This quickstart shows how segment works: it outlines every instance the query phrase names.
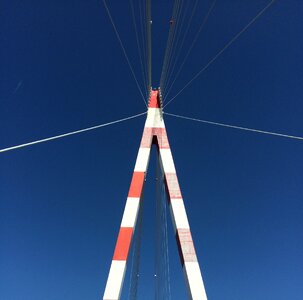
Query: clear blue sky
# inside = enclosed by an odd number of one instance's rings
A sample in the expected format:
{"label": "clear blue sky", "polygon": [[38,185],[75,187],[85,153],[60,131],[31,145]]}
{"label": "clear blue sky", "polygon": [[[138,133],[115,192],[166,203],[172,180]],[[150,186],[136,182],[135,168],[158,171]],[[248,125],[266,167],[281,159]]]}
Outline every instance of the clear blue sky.
{"label": "clear blue sky", "polygon": [[[5,153],[0,155],[0,300],[66,300],[101,299],[109,269],[144,123],[144,116],[127,122],[76,136]],[[166,116],[165,121],[207,292],[210,300],[303,300],[303,142],[195,123]],[[0,148],[6,147],[114,120],[145,111],[144,106],[101,2],[96,0],[88,1],[2,0],[0,13]],[[303,39],[303,2],[299,0],[278,1],[167,108],[167,112],[260,129],[303,136]],[[172,93],[171,97],[267,4],[268,0],[218,1]],[[153,235],[155,158],[150,164],[146,189],[143,232],[142,269],[139,293],[145,300],[153,299]],[[172,1],[152,1],[153,29],[153,86],[158,85],[166,40]],[[107,1],[137,75],[141,79],[134,32],[128,1]],[[170,226],[170,245],[172,300],[186,299],[182,274]],[[201,0],[198,14],[192,25],[191,37],[197,29],[210,1]]]}

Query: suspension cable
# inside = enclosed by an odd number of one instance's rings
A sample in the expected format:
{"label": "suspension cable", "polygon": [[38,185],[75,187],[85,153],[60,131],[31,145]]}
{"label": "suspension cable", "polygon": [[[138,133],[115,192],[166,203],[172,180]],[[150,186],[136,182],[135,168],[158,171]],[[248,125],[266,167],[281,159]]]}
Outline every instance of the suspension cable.
{"label": "suspension cable", "polygon": [[287,138],[301,140],[303,140],[303,137],[285,134],[268,131],[261,130],[257,129],[239,126],[222,123],[215,122],[206,120],[189,117],[179,115],[165,112],[166,115],[175,117],[188,120],[204,123],[208,124],[213,125],[230,128],[253,132],[258,133],[269,135],[277,136]]}
{"label": "suspension cable", "polygon": [[173,36],[175,29],[176,18],[178,11],[179,5],[179,1],[177,0],[175,0],[174,3],[172,16],[170,22],[170,26],[167,41],[162,68],[160,82],[161,91],[162,90],[165,76],[166,74],[168,58]]}
{"label": "suspension cable", "polygon": [[148,54],[147,52],[148,60],[147,64],[148,68],[148,86],[149,90],[151,89],[152,85],[152,49],[151,30],[152,26],[151,11],[151,0],[147,0],[146,14],[147,14],[146,26],[147,32],[147,44]]}
{"label": "suspension cable", "polygon": [[149,92],[147,88],[148,84],[147,84],[145,75],[144,70],[143,62],[142,57],[142,51],[143,51],[140,46],[139,37],[136,20],[135,17],[135,11],[134,7],[133,0],[129,0],[131,10],[132,14],[133,23],[135,31],[136,41],[138,52],[142,77],[145,93],[146,100],[148,97],[148,92]]}
{"label": "suspension cable", "polygon": [[162,273],[160,269],[161,264],[159,260],[162,260],[161,251],[161,231],[160,227],[161,222],[160,203],[160,188],[159,181],[161,180],[160,177],[159,167],[158,163],[159,159],[157,159],[156,178],[156,211],[155,238],[155,289],[155,299],[161,299],[160,290],[160,284],[162,280]]}
{"label": "suspension cable", "polygon": [[115,32],[117,38],[121,47],[127,62],[134,79],[138,89],[147,108],[147,103],[144,96],[141,88],[139,84],[134,71],[127,54],[124,46],[121,39],[119,34],[115,25],[112,17],[108,7],[106,3],[106,0],[103,0],[103,3],[107,13],[112,25]]}
{"label": "suspension cable", "polygon": [[[180,3],[177,15],[176,14],[175,20],[172,20],[175,25],[174,31],[169,53],[167,66],[166,75],[164,79],[162,88],[161,88],[165,94],[166,83],[169,77],[170,73],[171,66],[177,46],[182,30],[184,18],[186,14],[186,8],[183,14],[182,15],[184,5],[184,1],[180,1]],[[188,1],[187,4],[189,3]],[[187,8],[188,6],[185,7]]]}
{"label": "suspension cable", "polygon": [[172,31],[172,35],[168,50],[167,62],[162,82],[161,89],[165,94],[165,88],[169,70],[171,63],[173,51],[175,47],[176,36],[178,36],[179,29],[181,25],[181,18],[182,14],[181,14],[184,2],[181,0],[179,0],[175,15],[171,21]]}
{"label": "suspension cable", "polygon": [[137,298],[138,284],[139,279],[140,261],[140,255],[142,231],[143,212],[144,200],[144,192],[143,190],[142,196],[139,203],[139,208],[137,220],[137,224],[135,230],[133,244],[132,262],[130,276],[130,285],[128,299],[131,300],[136,300]]}
{"label": "suspension cable", "polygon": [[[189,29],[192,22],[192,20],[195,14],[197,6],[199,0],[195,0],[195,2],[189,19],[186,27],[184,36],[183,37],[181,43],[179,48],[178,46],[178,52],[174,61],[173,67],[172,68],[171,73],[173,73],[177,64],[177,62],[179,58],[184,45],[185,40],[188,35]],[[168,78],[167,83],[167,87],[169,84],[170,78]]]}
{"label": "suspension cable", "polygon": [[155,299],[164,299],[171,300],[170,283],[169,264],[169,260],[167,222],[167,203],[163,169],[160,162],[159,156],[157,160],[156,179],[156,246],[155,269]]}
{"label": "suspension cable", "polygon": [[146,15],[146,9],[144,6],[145,1],[139,1],[138,9],[139,11],[140,30],[141,36],[143,53],[144,71],[146,87],[147,93],[149,97],[148,75],[147,58],[147,46],[146,27],[147,18]]}
{"label": "suspension cable", "polygon": [[74,131],[63,134],[58,135],[42,139],[22,144],[14,146],[1,149],[0,148],[0,153],[9,151],[29,146],[36,144],[45,142],[73,135],[88,131],[94,130],[103,127],[126,121],[132,119],[136,118],[145,114],[147,113],[145,112],[138,114],[128,117],[102,124],[86,128],[79,130]]}
{"label": "suspension cable", "polygon": [[170,277],[170,273],[169,258],[168,239],[167,217],[167,201],[165,188],[164,177],[163,175],[162,184],[162,201],[164,208],[164,223],[165,229],[164,227],[165,236],[165,240],[164,244],[165,244],[164,250],[165,248],[166,264],[165,268],[166,278],[166,282],[167,280],[166,287],[166,298],[167,300],[171,300],[171,296]]}
{"label": "suspension cable", "polygon": [[184,89],[185,89],[197,78],[217,59],[222,53],[240,37],[256,20],[268,9],[269,9],[276,0],[271,0],[252,20],[239,32],[216,54],[197,74],[189,81],[186,84],[174,97],[172,97],[164,107],[164,108],[172,102],[178,95],[182,93]]}
{"label": "suspension cable", "polygon": [[213,1],[210,7],[201,24],[195,36],[189,49],[186,54],[179,68],[173,81],[169,87],[167,92],[164,98],[164,102],[166,99],[179,75],[191,52],[198,39],[200,34],[205,26],[210,15],[217,1],[218,0],[213,0]]}

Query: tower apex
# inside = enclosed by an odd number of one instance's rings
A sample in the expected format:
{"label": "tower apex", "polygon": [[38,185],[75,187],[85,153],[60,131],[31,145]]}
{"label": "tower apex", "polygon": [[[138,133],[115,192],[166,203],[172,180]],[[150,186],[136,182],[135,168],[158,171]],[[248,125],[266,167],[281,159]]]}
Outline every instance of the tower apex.
{"label": "tower apex", "polygon": [[159,89],[151,89],[150,93],[150,97],[148,103],[148,108],[161,108],[162,110],[163,106],[161,92],[161,90]]}

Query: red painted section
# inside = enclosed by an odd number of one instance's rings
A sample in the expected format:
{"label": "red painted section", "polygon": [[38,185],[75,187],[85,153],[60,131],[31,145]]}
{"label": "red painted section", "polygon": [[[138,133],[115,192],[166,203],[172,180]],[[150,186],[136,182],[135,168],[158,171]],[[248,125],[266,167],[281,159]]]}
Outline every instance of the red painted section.
{"label": "red painted section", "polygon": [[165,181],[169,195],[170,198],[182,198],[182,196],[178,181],[176,173],[165,173]]}
{"label": "red painted section", "polygon": [[141,141],[140,147],[145,148],[150,148],[151,146],[153,133],[151,132],[153,132],[153,128],[147,127],[145,128],[144,129]]}
{"label": "red painted section", "polygon": [[168,149],[170,148],[165,128],[154,128],[153,132],[157,137],[157,141],[159,148],[164,149]]}
{"label": "red painted section", "polygon": [[170,148],[167,136],[166,129],[164,128],[158,128],[146,127],[145,129],[144,127],[143,135],[141,141],[140,147],[145,148],[150,148],[151,146],[153,136],[156,136],[157,138],[157,146],[160,148]]}
{"label": "red painted section", "polygon": [[129,250],[132,236],[133,228],[129,227],[121,227],[119,233],[117,240],[113,258],[113,260],[127,260]]}
{"label": "red painted section", "polygon": [[182,265],[184,265],[184,262],[195,262],[198,260],[197,259],[193,242],[190,230],[188,229],[177,229],[176,236],[177,243],[179,252],[179,254]]}
{"label": "red painted section", "polygon": [[152,90],[149,104],[149,108],[160,108],[160,106],[158,94],[159,94],[158,90],[154,91],[153,92]]}
{"label": "red painted section", "polygon": [[143,186],[145,174],[144,172],[134,172],[133,175],[129,191],[128,196],[129,197],[141,197],[141,194]]}

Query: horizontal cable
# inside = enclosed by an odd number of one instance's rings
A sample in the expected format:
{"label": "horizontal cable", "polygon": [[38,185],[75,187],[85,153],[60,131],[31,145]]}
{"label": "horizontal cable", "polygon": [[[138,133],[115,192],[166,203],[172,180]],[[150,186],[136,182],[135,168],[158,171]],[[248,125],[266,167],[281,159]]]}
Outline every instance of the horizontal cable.
{"label": "horizontal cable", "polygon": [[186,83],[184,87],[173,97],[168,101],[164,108],[172,102],[178,95],[182,93],[184,89],[185,89],[196,79],[216,60],[224,51],[228,48],[256,21],[276,0],[271,0],[252,20],[239,32],[216,54],[199,72],[194,75],[192,79]]}
{"label": "horizontal cable", "polygon": [[30,142],[10,147],[6,148],[0,149],[0,153],[9,151],[29,146],[36,144],[58,139],[72,135],[78,134],[84,132],[94,130],[99,128],[104,127],[118,123],[132,119],[143,115],[147,113],[145,112],[138,114],[132,116],[117,120],[102,124],[78,130],[63,134],[50,137]]}
{"label": "horizontal cable", "polygon": [[250,128],[221,123],[211,121],[200,119],[188,117],[170,113],[164,113],[167,115],[183,119],[190,120],[203,123],[220,126],[230,128],[248,131],[264,134],[282,137],[300,140],[303,140],[303,137],[291,135],[284,134],[273,132],[261,130]]}

